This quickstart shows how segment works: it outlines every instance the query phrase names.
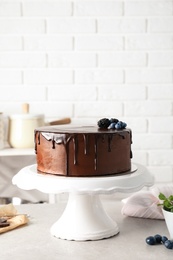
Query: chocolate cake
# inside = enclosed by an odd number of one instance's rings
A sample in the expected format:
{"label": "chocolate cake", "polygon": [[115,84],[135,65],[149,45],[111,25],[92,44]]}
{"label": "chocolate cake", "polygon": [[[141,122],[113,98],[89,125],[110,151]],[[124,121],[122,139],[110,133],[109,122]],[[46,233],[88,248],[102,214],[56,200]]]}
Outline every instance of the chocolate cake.
{"label": "chocolate cake", "polygon": [[132,155],[131,151],[132,135],[130,129],[118,129],[105,127],[104,125],[100,127],[92,126],[70,126],[46,126],[35,129],[35,148],[37,163],[37,167],[38,173],[52,174],[62,176],[73,177],[83,177],[106,176],[118,174],[123,174],[130,171],[131,167],[131,159]]}

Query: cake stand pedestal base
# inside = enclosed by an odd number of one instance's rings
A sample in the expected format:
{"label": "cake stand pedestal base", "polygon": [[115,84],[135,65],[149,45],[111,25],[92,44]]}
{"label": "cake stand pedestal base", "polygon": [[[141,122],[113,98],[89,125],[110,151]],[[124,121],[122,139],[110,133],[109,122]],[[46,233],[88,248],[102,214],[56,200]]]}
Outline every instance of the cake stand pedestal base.
{"label": "cake stand pedestal base", "polygon": [[97,240],[110,237],[115,235],[119,233],[119,229],[117,224],[109,217],[103,208],[102,204],[100,200],[99,195],[81,194],[70,193],[69,196],[68,202],[65,209],[63,213],[59,219],[51,228],[51,234],[56,237],[61,239],[86,241],[87,240]]}
{"label": "cake stand pedestal base", "polygon": [[42,192],[50,194],[67,193],[69,194],[69,199],[63,213],[56,223],[53,224],[50,231],[52,235],[58,238],[69,240],[97,240],[110,237],[119,233],[119,229],[117,225],[107,214],[102,206],[99,196],[99,194],[109,194],[117,192],[132,192],[140,190],[145,186],[149,186],[153,185],[153,178],[146,168],[144,166],[137,164],[132,164],[132,167],[128,174],[123,175],[96,177],[72,177],[54,176],[47,174],[46,175],[37,173],[37,165],[31,165],[20,170],[13,178],[12,182],[20,188],[27,190],[36,189]]}

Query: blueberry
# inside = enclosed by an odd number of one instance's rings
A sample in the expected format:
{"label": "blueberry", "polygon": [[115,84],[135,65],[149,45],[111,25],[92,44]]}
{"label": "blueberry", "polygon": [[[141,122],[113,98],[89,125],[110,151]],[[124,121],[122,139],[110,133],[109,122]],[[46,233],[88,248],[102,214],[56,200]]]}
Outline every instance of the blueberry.
{"label": "blueberry", "polygon": [[116,122],[115,124],[113,121],[113,124],[112,122],[108,128],[111,129],[115,129]]}
{"label": "blueberry", "polygon": [[157,244],[161,244],[162,240],[162,236],[158,234],[157,233],[154,237],[155,240]]}
{"label": "blueberry", "polygon": [[114,124],[118,123],[119,120],[114,118],[111,118],[110,121],[112,123],[116,123]]}
{"label": "blueberry", "polygon": [[124,122],[120,121],[116,123],[115,127],[118,131],[118,129],[123,129],[128,125]]}
{"label": "blueberry", "polygon": [[126,128],[127,124],[124,122],[122,122],[123,129],[124,128]]}
{"label": "blueberry", "polygon": [[146,243],[149,245],[155,245],[156,243],[156,241],[154,237],[152,236],[150,236],[146,238]]}
{"label": "blueberry", "polygon": [[118,129],[122,129],[122,122],[120,121],[116,123],[115,128]]}
{"label": "blueberry", "polygon": [[164,244],[167,249],[173,249],[173,241],[169,240],[166,240]]}
{"label": "blueberry", "polygon": [[162,236],[161,241],[164,245],[165,241],[169,240],[168,239],[166,236]]}

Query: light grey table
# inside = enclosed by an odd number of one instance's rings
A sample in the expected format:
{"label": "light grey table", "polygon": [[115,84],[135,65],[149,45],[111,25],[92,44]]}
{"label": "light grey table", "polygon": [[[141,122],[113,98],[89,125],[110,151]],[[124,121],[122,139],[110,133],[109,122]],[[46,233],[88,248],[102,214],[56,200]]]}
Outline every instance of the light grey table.
{"label": "light grey table", "polygon": [[53,237],[50,233],[50,227],[61,215],[66,205],[65,203],[49,204],[25,204],[15,207],[18,209],[18,213],[25,213],[30,215],[30,221],[28,225],[0,235],[0,249],[1,247],[0,258],[3,260],[9,260],[13,259],[22,260],[95,260],[122,260],[135,260],[146,259],[150,260],[161,259],[173,259],[173,250],[168,250],[162,245],[150,246],[145,243],[145,238],[150,235],[159,234],[169,236],[164,220],[156,220],[135,218],[122,216],[121,211],[122,205],[121,201],[102,199],[103,206],[110,216],[118,223],[120,230],[119,234],[110,238],[94,241],[73,241],[63,240]]}

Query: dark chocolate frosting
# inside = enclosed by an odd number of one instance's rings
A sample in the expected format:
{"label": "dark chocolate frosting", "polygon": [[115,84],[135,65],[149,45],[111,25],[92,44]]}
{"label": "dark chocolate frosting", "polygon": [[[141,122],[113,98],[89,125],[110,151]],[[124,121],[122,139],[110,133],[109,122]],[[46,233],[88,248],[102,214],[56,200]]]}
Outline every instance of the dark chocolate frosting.
{"label": "dark chocolate frosting", "polygon": [[[57,144],[58,145],[63,144],[65,147],[67,158],[69,157],[69,142],[73,142],[73,153],[74,157],[73,162],[74,165],[78,165],[78,157],[80,157],[78,153],[78,145],[79,139],[83,138],[83,152],[86,156],[89,152],[90,148],[90,141],[89,143],[90,136],[94,137],[94,171],[97,171],[98,159],[98,141],[103,140],[100,142],[105,143],[107,143],[107,152],[111,152],[111,146],[114,135],[118,135],[123,139],[125,139],[128,133],[130,136],[130,142],[132,143],[131,133],[131,129],[123,129],[119,130],[113,129],[99,129],[98,127],[94,126],[73,126],[69,125],[71,126],[46,126],[35,129],[35,151],[37,155],[37,145],[40,145],[40,135],[42,135],[48,142],[52,142],[52,149],[55,149]],[[129,159],[130,158],[132,157],[132,152],[130,151]],[[37,141],[36,138],[36,133],[37,135]],[[68,168],[67,171],[68,173]]]}

